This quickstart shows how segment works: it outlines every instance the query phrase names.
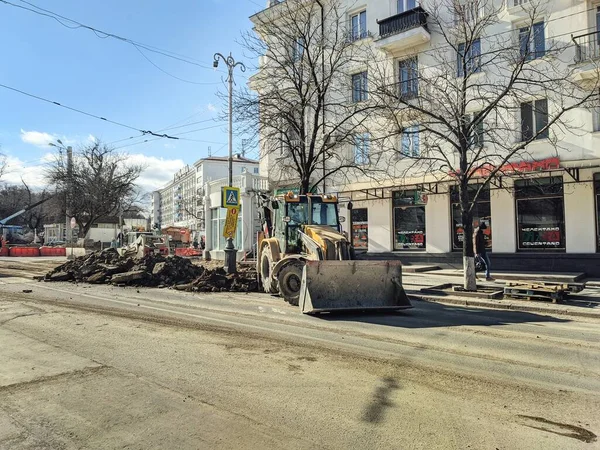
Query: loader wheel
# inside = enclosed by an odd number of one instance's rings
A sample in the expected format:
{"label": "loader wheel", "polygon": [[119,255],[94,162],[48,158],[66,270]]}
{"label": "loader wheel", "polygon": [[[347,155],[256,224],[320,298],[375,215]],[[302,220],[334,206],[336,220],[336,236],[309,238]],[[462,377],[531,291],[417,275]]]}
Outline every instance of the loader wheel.
{"label": "loader wheel", "polygon": [[278,284],[280,293],[287,302],[294,306],[298,306],[299,300],[303,268],[304,264],[297,262],[289,263],[281,269],[278,274]]}
{"label": "loader wheel", "polygon": [[266,293],[273,294],[277,294],[279,291],[277,285],[277,281],[272,276],[272,272],[273,264],[271,252],[268,248],[265,248],[261,254],[260,271],[260,275],[262,283],[263,288]]}

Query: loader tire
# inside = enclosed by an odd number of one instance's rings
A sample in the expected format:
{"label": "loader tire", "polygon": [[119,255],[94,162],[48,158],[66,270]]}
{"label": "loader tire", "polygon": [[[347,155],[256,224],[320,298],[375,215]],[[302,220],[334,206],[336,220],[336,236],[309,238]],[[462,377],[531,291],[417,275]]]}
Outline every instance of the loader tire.
{"label": "loader tire", "polygon": [[269,249],[265,248],[261,253],[260,270],[260,275],[264,292],[271,294],[276,294],[279,292],[277,284],[277,280],[272,276],[273,262],[271,253]]}
{"label": "loader tire", "polygon": [[304,265],[303,263],[298,261],[299,262],[293,262],[288,264],[281,269],[278,274],[278,284],[280,293],[287,302],[297,307],[299,303],[300,290],[302,277],[302,273]]}

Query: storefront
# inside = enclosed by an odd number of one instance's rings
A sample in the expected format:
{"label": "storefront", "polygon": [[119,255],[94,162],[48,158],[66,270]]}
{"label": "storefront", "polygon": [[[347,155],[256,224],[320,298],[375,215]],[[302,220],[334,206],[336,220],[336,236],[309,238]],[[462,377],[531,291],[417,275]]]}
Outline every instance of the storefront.
{"label": "storefront", "polygon": [[426,197],[421,191],[415,190],[406,190],[402,191],[393,191],[392,197],[394,237],[393,242],[393,250],[425,250],[426,246],[425,217]]}
{"label": "storefront", "polygon": [[514,184],[517,221],[517,251],[566,251],[564,191],[563,178],[558,176],[535,178],[516,180]]}
{"label": "storefront", "polygon": [[[473,227],[475,228],[484,222],[488,228],[484,232],[484,237],[486,244],[486,248],[492,249],[492,230],[490,188],[485,188],[480,193],[477,200],[473,206]],[[464,230],[461,212],[458,186],[452,186],[450,189],[451,211],[452,217],[452,247],[453,251],[462,251],[464,239]],[[474,185],[470,185],[468,190],[469,200],[472,203],[478,189],[481,187],[478,183]]]}
{"label": "storefront", "polygon": [[351,211],[351,222],[352,244],[355,250],[361,252],[368,251],[368,208],[356,208]]}

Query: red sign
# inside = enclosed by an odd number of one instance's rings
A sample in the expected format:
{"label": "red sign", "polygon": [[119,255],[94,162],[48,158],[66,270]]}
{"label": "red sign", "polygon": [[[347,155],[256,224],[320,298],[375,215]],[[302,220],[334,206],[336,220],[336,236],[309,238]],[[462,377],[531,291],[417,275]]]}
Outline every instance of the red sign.
{"label": "red sign", "polygon": [[[560,169],[560,160],[557,156],[539,161],[525,161],[514,163],[508,163],[499,168],[496,174],[504,175],[514,173],[522,173],[542,171]],[[496,168],[496,166],[489,164],[484,164],[472,172],[473,175],[484,177],[488,177]],[[457,175],[457,172],[451,172],[450,175]]]}

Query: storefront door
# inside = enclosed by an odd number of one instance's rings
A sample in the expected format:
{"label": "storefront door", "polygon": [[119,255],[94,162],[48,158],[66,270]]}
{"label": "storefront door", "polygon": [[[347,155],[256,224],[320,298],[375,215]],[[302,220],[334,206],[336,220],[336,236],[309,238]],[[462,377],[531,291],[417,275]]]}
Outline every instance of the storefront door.
{"label": "storefront door", "polygon": [[352,241],[352,244],[355,250],[360,251],[368,251],[368,208],[360,208],[351,210]]}
{"label": "storefront door", "polygon": [[425,221],[425,198],[420,191],[412,190],[393,192],[394,232],[394,250],[416,249],[421,250],[426,248]]}
{"label": "storefront door", "polygon": [[[487,229],[483,232],[487,250],[492,248],[492,234],[491,211],[490,192],[487,188],[482,190],[473,208],[473,225],[474,229],[482,223],[486,223]],[[453,186],[450,191],[452,211],[452,235],[453,251],[462,251],[464,239],[464,230],[459,200],[459,195],[458,186]],[[480,185],[469,185],[469,199],[471,202]]]}
{"label": "storefront door", "polygon": [[562,177],[547,177],[515,181],[515,190],[517,221],[518,251],[537,250],[566,250],[563,183]]}

